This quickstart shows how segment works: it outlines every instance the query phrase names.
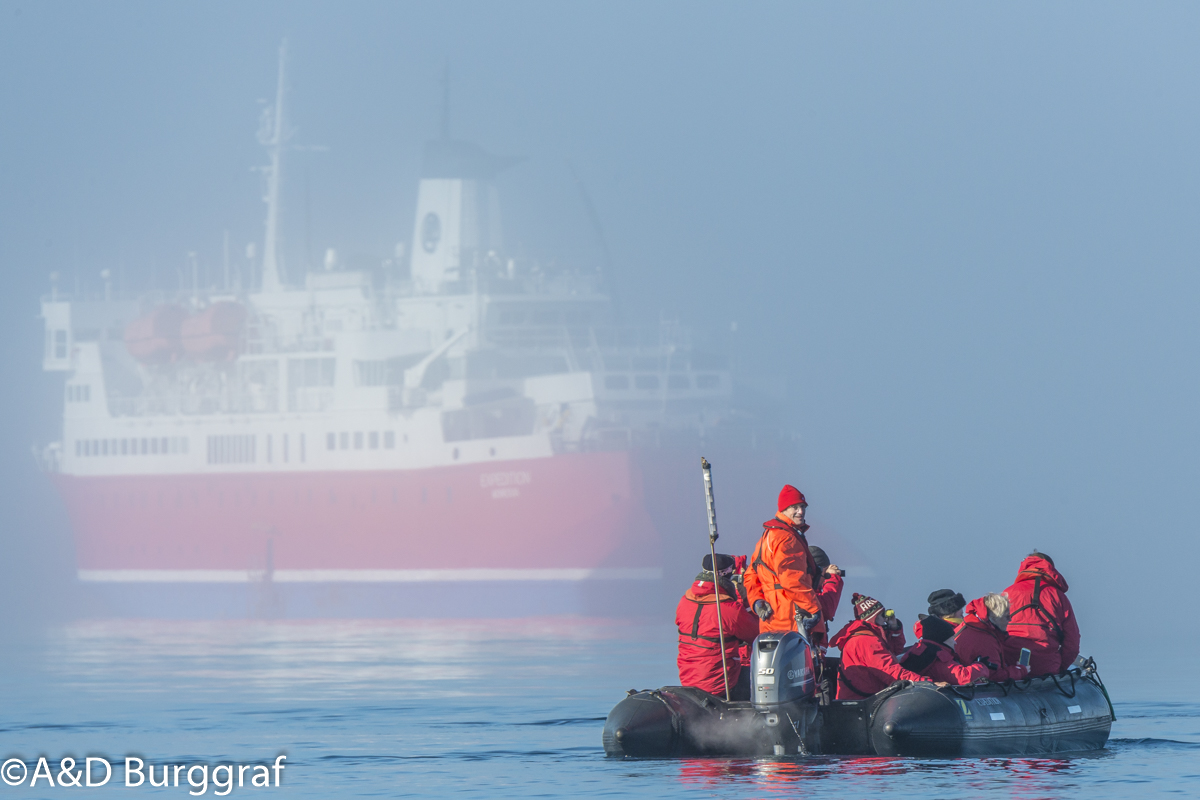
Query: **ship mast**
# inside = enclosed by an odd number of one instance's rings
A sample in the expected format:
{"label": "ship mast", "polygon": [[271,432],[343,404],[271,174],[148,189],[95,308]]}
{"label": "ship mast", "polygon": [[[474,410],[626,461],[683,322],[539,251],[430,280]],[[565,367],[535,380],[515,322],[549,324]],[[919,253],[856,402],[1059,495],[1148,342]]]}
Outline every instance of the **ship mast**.
{"label": "ship mast", "polygon": [[267,179],[266,192],[264,198],[267,208],[263,256],[261,292],[266,293],[278,292],[282,287],[282,277],[278,254],[278,239],[280,172],[281,155],[286,134],[284,124],[284,104],[285,70],[287,42],[286,38],[280,45],[277,93],[274,108],[265,110],[259,133],[259,140],[268,150],[270,164],[264,169]]}

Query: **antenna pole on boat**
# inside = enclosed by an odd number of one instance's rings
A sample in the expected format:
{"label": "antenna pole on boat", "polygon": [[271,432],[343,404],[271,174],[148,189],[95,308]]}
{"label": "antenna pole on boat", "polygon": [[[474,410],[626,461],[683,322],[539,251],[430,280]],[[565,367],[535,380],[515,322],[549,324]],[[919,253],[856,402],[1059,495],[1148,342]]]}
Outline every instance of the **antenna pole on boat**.
{"label": "antenna pole on boat", "polygon": [[716,520],[714,495],[712,486],[711,465],[703,455],[701,461],[706,499],[708,517],[710,552],[714,591],[714,602],[717,616],[719,643],[721,656],[722,674],[725,692],[725,700],[730,702],[730,690],[728,684],[728,677],[723,630],[720,608],[720,598],[719,573],[715,550],[715,542],[719,537]]}

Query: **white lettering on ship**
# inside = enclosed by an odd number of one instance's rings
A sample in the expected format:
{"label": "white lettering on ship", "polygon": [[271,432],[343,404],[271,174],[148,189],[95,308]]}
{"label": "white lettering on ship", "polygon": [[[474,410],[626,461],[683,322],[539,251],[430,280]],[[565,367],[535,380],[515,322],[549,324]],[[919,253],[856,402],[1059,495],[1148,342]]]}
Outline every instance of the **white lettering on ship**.
{"label": "white lettering on ship", "polygon": [[510,499],[520,496],[520,486],[530,484],[532,480],[531,472],[526,471],[483,473],[480,477],[481,488],[492,489],[491,495],[493,499]]}

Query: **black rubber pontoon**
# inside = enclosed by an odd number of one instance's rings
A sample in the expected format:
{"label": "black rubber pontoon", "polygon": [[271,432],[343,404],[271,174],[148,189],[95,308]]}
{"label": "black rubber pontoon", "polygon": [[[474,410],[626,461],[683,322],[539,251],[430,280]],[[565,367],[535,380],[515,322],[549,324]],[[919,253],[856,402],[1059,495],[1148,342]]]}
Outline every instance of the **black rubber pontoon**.
{"label": "black rubber pontoon", "polygon": [[1113,722],[1112,708],[1092,661],[1064,675],[1015,682],[938,689],[932,683],[899,682],[862,701],[836,701],[819,707],[811,693],[774,706],[747,702],[728,702],[695,688],[673,687],[631,693],[610,712],[604,728],[603,743],[607,755],[641,757],[825,754],[940,757],[1042,755],[1103,749]]}

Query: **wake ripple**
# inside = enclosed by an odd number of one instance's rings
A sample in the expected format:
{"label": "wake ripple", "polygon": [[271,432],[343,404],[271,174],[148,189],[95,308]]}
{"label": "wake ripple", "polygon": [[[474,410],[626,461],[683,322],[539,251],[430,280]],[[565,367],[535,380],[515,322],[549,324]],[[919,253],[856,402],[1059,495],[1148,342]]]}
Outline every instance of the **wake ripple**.
{"label": "wake ripple", "polygon": [[1129,739],[1119,738],[1110,739],[1108,744],[1132,747],[1181,749],[1200,749],[1200,742],[1187,742],[1176,740],[1145,737]]}

